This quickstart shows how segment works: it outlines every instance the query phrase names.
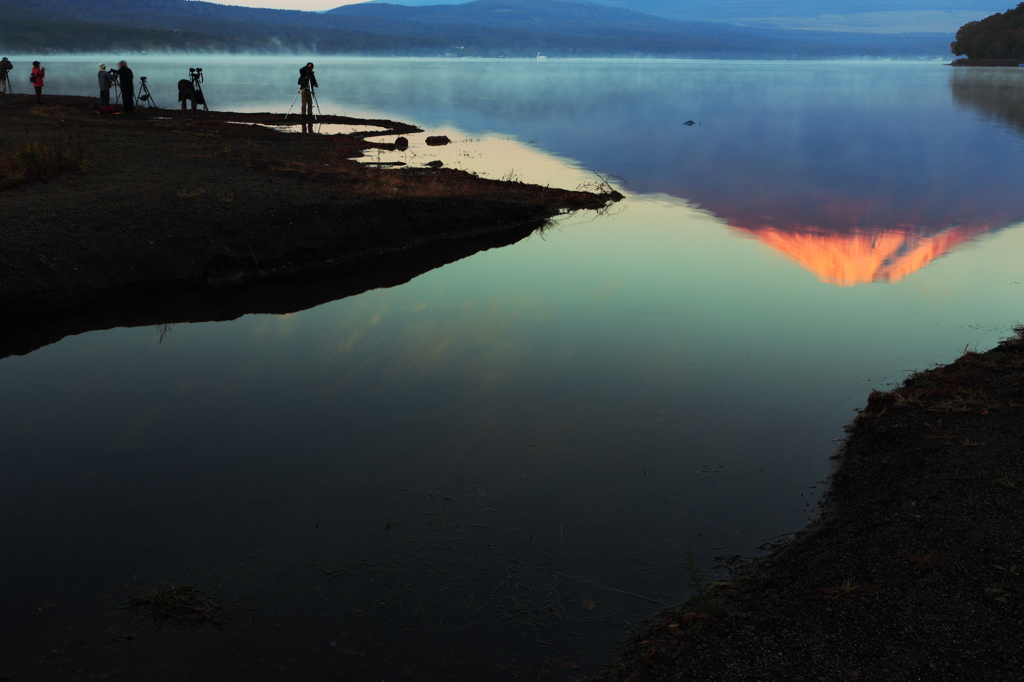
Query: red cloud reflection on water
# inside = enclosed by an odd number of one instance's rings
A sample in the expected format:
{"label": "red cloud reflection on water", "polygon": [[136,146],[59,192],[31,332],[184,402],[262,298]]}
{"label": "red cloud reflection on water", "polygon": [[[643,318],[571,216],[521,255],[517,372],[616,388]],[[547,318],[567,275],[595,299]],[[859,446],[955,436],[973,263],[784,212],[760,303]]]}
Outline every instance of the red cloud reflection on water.
{"label": "red cloud reflection on water", "polygon": [[772,226],[746,227],[732,226],[736,229],[751,235],[795,261],[818,277],[820,281],[842,286],[852,286],[860,283],[881,282],[895,282],[920,269],[960,244],[971,240],[994,229],[990,226],[952,227],[934,234],[924,234],[918,229],[898,227],[866,231],[836,232],[808,227],[797,229],[779,229]]}
{"label": "red cloud reflection on water", "polygon": [[758,201],[749,196],[737,205],[722,207],[724,211],[711,210],[736,230],[756,238],[815,274],[821,281],[841,286],[851,286],[862,283],[899,281],[964,243],[1019,221],[1023,214],[1016,201],[986,201],[986,197],[976,195],[971,197],[905,192],[863,200],[819,193],[817,197],[800,202],[777,196]]}

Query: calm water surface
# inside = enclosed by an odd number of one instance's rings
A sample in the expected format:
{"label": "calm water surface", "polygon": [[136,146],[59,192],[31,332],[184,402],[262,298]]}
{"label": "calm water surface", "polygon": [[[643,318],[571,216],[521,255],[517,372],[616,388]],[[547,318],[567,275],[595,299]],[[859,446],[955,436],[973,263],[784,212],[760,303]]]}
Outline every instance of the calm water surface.
{"label": "calm water surface", "polygon": [[[543,234],[449,264],[395,288],[374,290],[286,316],[250,315],[234,321],[88,332],[0,362],[0,537],[3,547],[0,673],[31,679],[110,674],[111,679],[573,679],[597,673],[631,625],[690,594],[684,563],[688,541],[705,570],[804,525],[812,512],[842,429],[871,391],[969,348],[988,349],[1022,318],[1024,222],[1024,74],[1013,70],[955,70],[935,64],[317,60],[323,112],[398,118],[457,141],[441,151],[415,143],[402,158],[414,164],[434,158],[482,173],[571,187],[608,174],[629,196],[605,215],[568,215]],[[174,84],[192,65],[205,67],[207,97],[216,109],[285,111],[294,94],[294,60],[133,62],[160,104],[174,104]],[[116,609],[127,596],[165,582],[208,586],[245,606],[224,630],[158,631]],[[93,60],[47,62],[50,93],[91,93]]]}

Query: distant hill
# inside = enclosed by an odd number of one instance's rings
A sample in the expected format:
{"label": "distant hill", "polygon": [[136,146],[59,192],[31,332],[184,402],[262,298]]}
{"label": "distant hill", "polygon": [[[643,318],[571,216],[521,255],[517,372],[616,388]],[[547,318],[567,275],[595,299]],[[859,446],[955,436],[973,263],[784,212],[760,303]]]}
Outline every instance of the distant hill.
{"label": "distant hill", "polygon": [[626,8],[664,17],[694,20],[734,21],[744,19],[774,17],[815,17],[823,15],[842,15],[873,12],[944,11],[964,10],[985,13],[998,9],[1002,3],[998,0],[773,0],[769,2],[764,0],[594,0],[598,4]]}
{"label": "distant hill", "polygon": [[1015,8],[988,17],[982,20],[968,23],[961,27],[957,33],[955,42],[951,45],[951,51],[957,55],[964,55],[971,59],[1024,59],[1024,1]]}
{"label": "distant hill", "polygon": [[6,15],[0,25],[0,51],[8,55],[23,54],[64,54],[106,52],[224,52],[231,53],[254,52],[279,53],[289,52],[341,54],[434,54],[448,46],[446,40],[382,35],[367,32],[313,29],[300,26],[283,26],[275,27],[241,24],[234,30],[219,30],[202,21],[203,30],[150,28],[121,24],[106,24],[73,20],[52,21],[31,17]]}
{"label": "distant hill", "polygon": [[[345,6],[323,13],[249,8],[180,0],[105,0],[99,12],[95,3],[82,0],[0,0],[0,48],[9,51],[90,52],[107,41],[131,49],[178,49],[186,41],[190,49],[266,52],[300,51],[305,53],[432,56],[446,53],[464,56],[534,56],[539,50],[551,56],[671,56],[731,58],[833,58],[857,56],[890,57],[936,57],[944,53],[950,37],[937,34],[894,36],[780,30],[730,26],[718,23],[669,20],[626,9],[557,0],[480,0],[458,5],[411,7],[374,3]],[[186,33],[188,40],[161,32]]]}
{"label": "distant hill", "polygon": [[[954,33],[959,26],[969,21],[979,19],[1004,8],[1001,0],[846,0],[778,0],[771,2],[760,0],[587,0],[594,4],[633,10],[651,15],[683,21],[701,21],[727,23],[746,26],[794,29],[889,33],[912,32],[943,32]],[[374,5],[384,1],[406,6],[451,5],[463,4],[468,0],[370,0]]]}
{"label": "distant hill", "polygon": [[383,20],[382,24],[397,22],[401,25],[412,23],[420,25],[460,25],[483,26],[508,30],[521,30],[566,35],[584,35],[608,38],[626,36],[640,31],[646,35],[660,35],[691,39],[707,36],[722,40],[748,39],[752,36],[779,38],[756,31],[706,22],[689,22],[673,21],[634,11],[582,2],[565,2],[557,0],[476,0],[463,4],[413,7],[384,3],[365,3],[342,6],[326,12],[325,16]]}
{"label": "distant hill", "polygon": [[[741,18],[779,16],[818,16],[824,14],[840,14],[886,11],[959,10],[990,12],[1001,4],[998,0],[776,0],[769,2],[762,0],[589,0],[590,4],[624,8],[658,16],[668,16],[672,15],[691,20],[698,18],[720,20]],[[464,4],[473,0],[386,0],[392,4],[408,6],[453,5]],[[385,0],[369,0],[374,4],[382,4]]]}

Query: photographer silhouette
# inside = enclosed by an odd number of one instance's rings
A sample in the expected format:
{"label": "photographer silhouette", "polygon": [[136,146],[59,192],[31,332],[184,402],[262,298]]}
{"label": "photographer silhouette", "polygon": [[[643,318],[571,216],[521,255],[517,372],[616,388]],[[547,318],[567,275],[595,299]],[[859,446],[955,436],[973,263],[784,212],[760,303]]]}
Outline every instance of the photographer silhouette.
{"label": "photographer silhouette", "polygon": [[121,60],[118,64],[117,72],[122,101],[122,109],[125,114],[132,114],[134,111],[134,74],[125,61]]}
{"label": "photographer silhouette", "polygon": [[300,75],[298,82],[301,94],[301,112],[303,116],[313,116],[313,102],[314,94],[312,89],[318,87],[314,72],[314,64],[311,61],[299,70]]}

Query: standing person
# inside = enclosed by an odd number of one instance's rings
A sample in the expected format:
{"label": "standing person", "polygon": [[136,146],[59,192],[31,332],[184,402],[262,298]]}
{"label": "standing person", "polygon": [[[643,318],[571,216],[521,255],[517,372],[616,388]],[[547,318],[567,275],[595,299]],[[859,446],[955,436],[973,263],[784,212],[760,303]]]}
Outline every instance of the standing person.
{"label": "standing person", "polygon": [[99,64],[98,78],[98,82],[100,93],[101,107],[109,106],[111,84],[114,77],[112,72],[108,72],[107,67],[103,63]]}
{"label": "standing person", "polygon": [[30,81],[34,86],[36,98],[35,104],[41,104],[41,97],[45,76],[45,68],[41,66],[40,61],[34,61],[32,71],[30,75]]}
{"label": "standing person", "polygon": [[181,79],[178,83],[178,99],[181,104],[181,113],[183,118],[186,113],[186,101],[191,101],[191,105],[192,115],[195,116],[197,109],[197,95],[195,87],[191,81],[187,79]]}
{"label": "standing person", "polygon": [[116,72],[118,75],[122,98],[123,110],[124,114],[131,114],[134,110],[134,74],[125,61],[121,60],[118,64],[118,68]]}
{"label": "standing person", "polygon": [[298,82],[301,91],[302,109],[302,115],[307,116],[312,116],[313,111],[312,100],[312,88],[318,87],[315,77],[314,70],[314,64],[311,61],[299,70],[300,76]]}
{"label": "standing person", "polygon": [[0,60],[0,95],[6,94],[9,86],[9,72],[13,69],[13,65],[6,56]]}

